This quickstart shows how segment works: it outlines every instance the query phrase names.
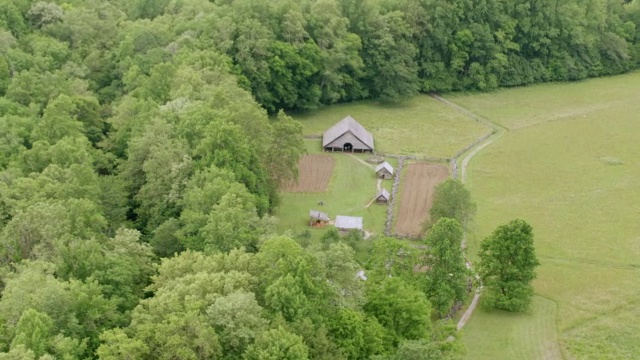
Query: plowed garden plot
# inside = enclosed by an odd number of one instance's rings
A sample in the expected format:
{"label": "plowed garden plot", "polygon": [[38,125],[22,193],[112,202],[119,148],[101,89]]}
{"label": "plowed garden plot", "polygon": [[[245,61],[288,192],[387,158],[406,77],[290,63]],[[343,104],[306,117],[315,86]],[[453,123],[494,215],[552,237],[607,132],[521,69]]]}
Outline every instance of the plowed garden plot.
{"label": "plowed garden plot", "polygon": [[429,211],[432,205],[432,200],[435,186],[447,179],[449,176],[449,170],[447,166],[425,163],[414,163],[408,165],[405,176],[401,185],[400,204],[397,212],[395,229],[397,234],[413,236],[420,235],[423,222],[427,219]]}
{"label": "plowed garden plot", "polygon": [[285,192],[322,192],[326,191],[335,165],[335,160],[332,156],[319,154],[315,154],[311,155],[306,155],[301,158],[298,164],[299,178],[297,182],[293,182],[287,185],[284,189]]}

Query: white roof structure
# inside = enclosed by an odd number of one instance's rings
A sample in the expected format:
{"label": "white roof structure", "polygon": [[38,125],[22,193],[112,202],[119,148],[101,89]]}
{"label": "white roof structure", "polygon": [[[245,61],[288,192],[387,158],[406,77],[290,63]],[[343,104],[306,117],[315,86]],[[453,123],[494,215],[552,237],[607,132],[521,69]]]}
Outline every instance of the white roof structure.
{"label": "white roof structure", "polygon": [[390,194],[387,190],[383,188],[382,190],[377,193],[376,199],[380,198],[381,196],[388,201],[389,199],[390,201]]}
{"label": "white roof structure", "polygon": [[363,217],[354,217],[338,215],[335,220],[335,227],[342,230],[349,230],[354,229],[363,230]]}
{"label": "white roof structure", "polygon": [[323,221],[328,221],[330,220],[328,214],[326,213],[314,210],[310,210],[310,215],[309,213],[310,218],[311,218]]}
{"label": "white roof structure", "polygon": [[349,115],[343,119],[328,130],[323,133],[323,147],[324,147],[344,134],[350,132],[372,150],[374,147],[373,135],[370,133],[352,117]]}
{"label": "white roof structure", "polygon": [[389,163],[385,161],[376,167],[375,171],[376,171],[377,174],[380,170],[385,169],[391,174],[395,173],[394,172],[394,169]]}

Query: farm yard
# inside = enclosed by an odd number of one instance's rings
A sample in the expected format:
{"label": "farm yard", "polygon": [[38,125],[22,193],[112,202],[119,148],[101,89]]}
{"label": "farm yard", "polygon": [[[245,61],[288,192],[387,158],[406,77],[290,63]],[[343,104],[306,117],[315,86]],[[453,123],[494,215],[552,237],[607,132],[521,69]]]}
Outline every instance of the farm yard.
{"label": "farm yard", "polygon": [[449,177],[449,168],[445,165],[418,162],[409,164],[406,168],[401,184],[401,188],[399,194],[399,203],[395,218],[395,233],[404,236],[418,236],[422,231],[422,225],[428,217],[428,212],[430,208],[435,187],[440,183]]}
{"label": "farm yard", "polygon": [[447,96],[449,100],[506,128],[493,144],[484,149],[471,161],[467,174],[467,184],[477,204],[475,227],[468,236],[469,256],[474,257],[482,240],[498,225],[516,217],[523,218],[532,225],[537,253],[541,263],[534,285],[536,294],[532,310],[523,314],[512,314],[478,308],[463,331],[469,359],[553,359],[558,358],[593,359],[635,359],[640,352],[638,337],[640,330],[640,224],[637,220],[638,209],[640,166],[637,149],[640,142],[640,72],[626,75],[567,84],[550,84],[479,94]]}
{"label": "farm yard", "polygon": [[[338,153],[309,154],[299,162],[299,181],[295,187],[288,187],[281,194],[282,202],[276,213],[280,220],[278,224],[278,230],[283,231],[291,230],[295,236],[309,229],[311,240],[317,240],[327,230],[308,227],[308,211],[312,209],[328,213],[333,221],[337,215],[356,216],[364,217],[364,230],[373,234],[382,234],[386,216],[386,206],[372,203],[377,193],[377,180],[373,166],[364,162],[368,155],[355,155]],[[320,180],[313,179],[314,175],[324,179],[329,179],[328,184],[319,187]],[[392,180],[383,181],[383,186],[391,187]],[[319,141],[308,141],[314,145],[319,145]]]}

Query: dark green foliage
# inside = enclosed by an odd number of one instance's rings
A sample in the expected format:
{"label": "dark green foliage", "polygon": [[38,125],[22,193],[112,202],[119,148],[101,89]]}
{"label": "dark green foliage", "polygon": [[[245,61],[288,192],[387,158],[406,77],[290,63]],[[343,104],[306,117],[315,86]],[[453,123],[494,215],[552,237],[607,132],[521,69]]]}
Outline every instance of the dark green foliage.
{"label": "dark green foliage", "polygon": [[489,306],[509,311],[524,311],[529,307],[533,293],[532,281],[535,277],[535,267],[539,265],[534,249],[532,227],[523,220],[517,219],[499,227],[487,238],[481,243],[479,272],[486,290],[485,301]]}

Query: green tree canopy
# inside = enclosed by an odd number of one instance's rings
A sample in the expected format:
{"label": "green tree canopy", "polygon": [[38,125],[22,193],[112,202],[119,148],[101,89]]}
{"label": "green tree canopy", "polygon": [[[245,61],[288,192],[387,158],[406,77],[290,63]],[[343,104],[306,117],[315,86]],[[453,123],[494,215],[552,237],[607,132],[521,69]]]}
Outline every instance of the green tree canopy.
{"label": "green tree canopy", "polygon": [[539,265],[535,252],[533,241],[533,234],[531,226],[523,220],[515,219],[504,225],[499,226],[493,233],[482,242],[479,254],[480,260],[478,270],[486,289],[485,302],[490,306],[509,311],[524,311],[529,307],[533,293],[532,280],[536,278],[535,267]]}

